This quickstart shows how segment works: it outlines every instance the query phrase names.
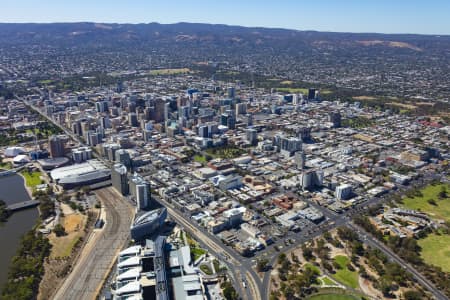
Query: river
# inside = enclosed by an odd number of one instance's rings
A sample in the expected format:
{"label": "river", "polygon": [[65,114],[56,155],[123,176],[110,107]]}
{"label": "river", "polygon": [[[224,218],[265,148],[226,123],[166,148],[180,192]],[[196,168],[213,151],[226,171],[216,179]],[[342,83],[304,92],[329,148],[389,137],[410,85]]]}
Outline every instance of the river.
{"label": "river", "polygon": [[[39,215],[36,207],[16,212],[11,215],[6,223],[0,223],[0,291],[7,279],[7,271],[9,268],[12,257],[15,255],[21,236],[34,226]],[[0,199],[4,200],[7,204],[11,204],[28,200],[30,200],[30,197],[24,185],[24,179],[20,176],[15,174],[15,175],[0,177]]]}

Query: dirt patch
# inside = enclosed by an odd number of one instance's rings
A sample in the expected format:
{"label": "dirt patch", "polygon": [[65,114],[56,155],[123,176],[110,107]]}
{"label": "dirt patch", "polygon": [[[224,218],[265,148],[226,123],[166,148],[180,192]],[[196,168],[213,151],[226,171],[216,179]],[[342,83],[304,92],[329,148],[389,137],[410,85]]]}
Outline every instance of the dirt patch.
{"label": "dirt patch", "polygon": [[405,42],[393,41],[373,40],[365,40],[361,41],[356,42],[365,46],[376,46],[380,45],[395,48],[405,48],[417,51],[423,51],[421,48]]}
{"label": "dirt patch", "polygon": [[63,218],[64,220],[63,226],[64,226],[67,233],[77,232],[81,230],[83,227],[85,222],[86,216],[79,214],[72,214]]}
{"label": "dirt patch", "polygon": [[359,284],[360,288],[364,294],[369,295],[376,299],[384,299],[382,293],[373,287],[372,283],[368,280],[361,277],[359,277]]}
{"label": "dirt patch", "polygon": [[89,234],[89,230],[92,230],[93,224],[96,218],[98,212],[96,210],[89,218],[86,216],[78,213],[67,215],[61,219],[61,223],[66,229],[68,235],[61,237],[56,237],[54,233],[49,235],[49,239],[52,245],[52,250],[50,256],[46,261],[44,265],[45,271],[44,276],[39,287],[38,300],[51,299],[53,295],[64,279],[70,272],[75,260]]}
{"label": "dirt patch", "polygon": [[417,106],[410,104],[399,103],[389,102],[390,103],[386,103],[386,104],[399,107],[412,110],[417,109]]}
{"label": "dirt patch", "polygon": [[65,229],[67,235],[58,237],[53,233],[49,235],[49,239],[52,245],[52,250],[49,258],[62,258],[70,256],[74,247],[75,247],[78,241],[85,235],[83,230],[85,226],[87,220],[86,216],[79,213],[68,215],[61,219],[61,223]]}
{"label": "dirt patch", "polygon": [[64,203],[61,203],[60,207],[62,212],[63,212],[64,215],[70,215],[75,213],[75,211],[70,208],[70,206]]}
{"label": "dirt patch", "polygon": [[359,100],[375,100],[378,98],[371,96],[356,96],[351,98],[354,98],[352,99]]}
{"label": "dirt patch", "polygon": [[433,106],[436,104],[429,102],[416,102],[415,105],[424,106]]}

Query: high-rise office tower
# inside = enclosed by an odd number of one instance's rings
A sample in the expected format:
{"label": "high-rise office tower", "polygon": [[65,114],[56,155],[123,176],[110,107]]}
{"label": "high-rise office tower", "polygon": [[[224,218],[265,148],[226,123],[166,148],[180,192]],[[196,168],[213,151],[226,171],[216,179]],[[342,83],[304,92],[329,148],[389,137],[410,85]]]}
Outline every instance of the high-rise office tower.
{"label": "high-rise office tower", "polygon": [[301,170],[303,170],[305,167],[306,157],[304,152],[302,151],[297,151],[295,154],[295,155],[294,159],[298,169]]}
{"label": "high-rise office tower", "polygon": [[61,138],[57,136],[54,135],[49,138],[49,148],[51,157],[55,158],[56,157],[63,157],[65,153],[65,150],[64,145],[65,141]]}
{"label": "high-rise office tower", "polygon": [[129,152],[123,149],[118,149],[120,150],[115,151],[115,161],[124,165],[129,169],[131,166],[131,158]]}
{"label": "high-rise office tower", "polygon": [[140,210],[148,208],[150,206],[151,196],[151,190],[150,183],[143,178],[139,175],[135,174],[130,178],[129,182],[130,194],[132,195],[136,202],[137,208]]}
{"label": "high-rise office tower", "polygon": [[138,127],[139,125],[138,121],[137,114],[133,112],[132,112],[128,114],[128,122],[130,126],[134,127]]}
{"label": "high-rise office tower", "polygon": [[246,140],[252,145],[256,145],[258,140],[257,139],[257,132],[256,130],[251,128],[252,129],[246,129]]}
{"label": "high-rise office tower", "polygon": [[235,98],[235,88],[233,87],[229,87],[228,86],[227,91],[228,98],[233,99]]}
{"label": "high-rise office tower", "polygon": [[340,112],[330,112],[329,115],[329,122],[333,123],[333,127],[336,128],[342,127],[341,126],[341,116]]}
{"label": "high-rise office tower", "polygon": [[108,110],[108,102],[106,101],[99,101],[95,103],[95,105],[97,112],[101,113],[109,111]]}
{"label": "high-rise office tower", "polygon": [[311,139],[311,128],[309,127],[303,127],[299,129],[298,134],[299,138],[303,140],[303,141],[307,141]]}
{"label": "high-rise office tower", "polygon": [[113,187],[124,196],[129,194],[129,186],[127,176],[127,169],[123,164],[117,163],[119,164],[114,164],[111,171],[111,178]]}
{"label": "high-rise office tower", "polygon": [[306,99],[310,100],[314,100],[316,97],[316,89],[312,88],[309,88],[308,91],[308,98]]}
{"label": "high-rise office tower", "polygon": [[242,115],[247,113],[247,104],[245,103],[237,103],[236,105],[236,109],[234,110],[236,110],[235,114],[238,115]]}

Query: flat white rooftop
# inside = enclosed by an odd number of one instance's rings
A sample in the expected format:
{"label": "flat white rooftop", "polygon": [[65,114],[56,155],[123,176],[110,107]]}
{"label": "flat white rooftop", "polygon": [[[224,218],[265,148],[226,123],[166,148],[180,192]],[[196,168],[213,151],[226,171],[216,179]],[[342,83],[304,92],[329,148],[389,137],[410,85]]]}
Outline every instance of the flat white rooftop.
{"label": "flat white rooftop", "polygon": [[84,174],[92,172],[99,170],[105,170],[110,169],[100,161],[95,159],[92,160],[89,160],[83,163],[57,168],[51,171],[50,175],[54,181],[59,180],[62,178]]}

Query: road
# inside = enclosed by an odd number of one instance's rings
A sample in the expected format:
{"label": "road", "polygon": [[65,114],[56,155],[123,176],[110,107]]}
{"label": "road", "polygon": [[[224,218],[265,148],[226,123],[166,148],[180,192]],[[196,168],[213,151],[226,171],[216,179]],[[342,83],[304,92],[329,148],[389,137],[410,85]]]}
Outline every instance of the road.
{"label": "road", "polygon": [[[321,235],[325,232],[341,226],[348,226],[358,232],[362,241],[369,246],[379,249],[393,261],[397,263],[410,273],[424,287],[433,294],[435,298],[439,300],[448,298],[441,292],[424,276],[412,266],[399,257],[388,247],[366,232],[361,228],[350,222],[354,215],[362,215],[369,207],[388,201],[390,198],[388,194],[383,196],[370,199],[363,203],[359,204],[354,208],[341,214],[338,214],[320,206],[310,203],[313,206],[321,211],[327,219],[325,223],[312,229],[309,228],[297,234],[291,234],[287,237],[295,237],[296,241],[293,245],[283,248],[281,252],[275,252],[269,259],[269,265],[275,266],[278,255],[282,252],[288,252],[304,243],[313,239]],[[403,194],[409,188],[413,188],[427,185],[433,180],[442,180],[443,176],[432,174],[427,174],[426,178],[411,183],[409,187],[401,187],[400,190],[393,192],[397,194]],[[265,272],[262,284],[262,300],[268,300],[270,293],[270,272]]]}
{"label": "road", "polygon": [[133,213],[133,208],[131,204],[125,200],[114,191],[112,187],[107,188],[95,191],[95,193],[105,209],[106,217],[105,224],[102,230],[94,232],[87,244],[83,249],[80,257],[76,263],[72,271],[58,290],[54,298],[59,300],[82,299],[95,299],[119,252],[125,245],[129,237],[129,229],[132,221]]}
{"label": "road", "polygon": [[[168,213],[184,230],[188,232],[198,240],[202,246],[206,248],[226,265],[232,278],[233,285],[237,290],[238,294],[249,300],[257,299],[261,299],[260,281],[257,275],[248,264],[244,265],[241,263],[242,257],[238,254],[222,244],[222,243],[218,238],[207,231],[203,227],[193,225],[191,220],[173,208],[171,204],[155,195],[152,195],[154,199],[167,208]],[[243,287],[242,278],[245,278],[248,287]]]}
{"label": "road", "polygon": [[422,274],[409,264],[402,259],[393,251],[387,246],[378,240],[374,237],[367,233],[360,227],[350,222],[347,226],[357,232],[361,240],[366,244],[374,248],[381,250],[391,261],[395,262],[401,266],[410,273],[411,273],[417,282],[428,289],[432,293],[435,298],[439,300],[449,299],[440,291],[426,278]]}

